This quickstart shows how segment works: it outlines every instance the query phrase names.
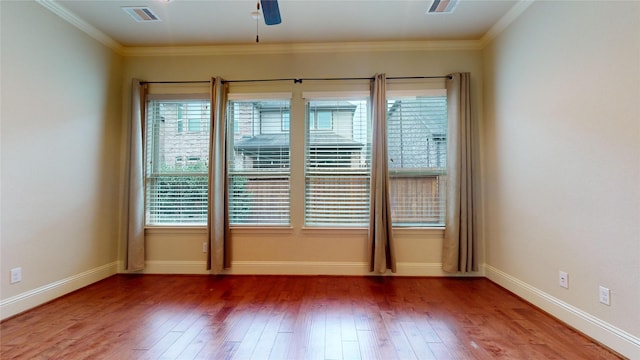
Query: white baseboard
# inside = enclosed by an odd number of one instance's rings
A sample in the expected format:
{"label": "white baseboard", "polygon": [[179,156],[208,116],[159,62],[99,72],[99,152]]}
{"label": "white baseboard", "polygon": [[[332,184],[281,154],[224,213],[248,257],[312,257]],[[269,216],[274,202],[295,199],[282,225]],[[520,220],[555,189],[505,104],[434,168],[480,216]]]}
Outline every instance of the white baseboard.
{"label": "white baseboard", "polygon": [[[303,261],[234,261],[229,269],[225,270],[223,274],[236,275],[334,275],[355,276],[378,275],[370,272],[368,262],[325,262]],[[206,268],[206,261],[147,261],[144,270],[136,273],[151,274],[211,274]],[[464,274],[454,274],[443,272],[441,263],[399,262],[395,273],[388,272],[382,275],[397,276],[484,276],[483,272]]]}
{"label": "white baseboard", "polygon": [[[230,274],[261,274],[304,275],[337,275],[356,276],[379,275],[369,271],[369,264],[365,262],[321,262],[299,261],[237,261],[232,263],[232,267],[226,272]],[[396,274],[389,271],[381,275],[390,276],[461,276],[461,275],[443,272],[441,263],[422,263],[398,262],[396,268]],[[463,276],[482,276],[480,272]]]}
{"label": "white baseboard", "polygon": [[5,319],[38,306],[86,286],[106,278],[117,273],[117,266],[118,262],[113,262],[66,278],[11,297],[0,301],[0,319]]}
{"label": "white baseboard", "polygon": [[145,270],[135,273],[152,274],[174,274],[203,275],[210,274],[210,270],[206,270],[206,261],[145,261]]}
{"label": "white baseboard", "polygon": [[397,262],[397,272],[393,275],[406,276],[415,276],[438,277],[484,277],[483,267],[480,267],[480,271],[467,273],[449,273],[442,270],[442,263],[424,263],[402,262]]}
{"label": "white baseboard", "polygon": [[356,262],[322,262],[300,261],[233,261],[230,269],[226,270],[225,273],[230,274],[278,275],[368,275],[368,263]]}
{"label": "white baseboard", "polygon": [[[303,275],[318,275],[322,274],[333,275],[364,275],[368,273],[368,265],[365,263],[349,263],[323,262],[261,261],[233,261],[230,269],[225,270],[223,274],[250,275],[274,275],[278,274]],[[144,270],[134,273],[151,274],[186,274],[190,275],[205,274],[211,274],[210,270],[206,270],[206,261],[146,261]],[[122,268],[120,272],[127,273]]]}
{"label": "white baseboard", "polygon": [[489,265],[485,265],[485,272],[487,278],[526,300],[565,323],[588,336],[622,355],[631,359],[640,359],[640,338],[614,326],[586,312],[548,294],[524,282]]}

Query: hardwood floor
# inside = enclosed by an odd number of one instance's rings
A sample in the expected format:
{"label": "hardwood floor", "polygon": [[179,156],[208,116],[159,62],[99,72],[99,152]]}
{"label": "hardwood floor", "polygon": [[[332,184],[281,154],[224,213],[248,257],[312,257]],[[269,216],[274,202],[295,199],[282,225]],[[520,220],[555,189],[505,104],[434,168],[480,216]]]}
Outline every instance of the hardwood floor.
{"label": "hardwood floor", "polygon": [[117,275],[0,323],[1,359],[494,359],[619,359],[615,355],[484,278],[331,277],[327,276],[195,276]]}

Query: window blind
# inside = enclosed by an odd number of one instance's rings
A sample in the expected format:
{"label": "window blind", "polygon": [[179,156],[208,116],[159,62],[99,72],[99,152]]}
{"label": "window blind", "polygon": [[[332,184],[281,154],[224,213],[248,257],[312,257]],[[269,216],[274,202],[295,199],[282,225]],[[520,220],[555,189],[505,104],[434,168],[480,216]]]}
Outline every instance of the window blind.
{"label": "window blind", "polygon": [[146,225],[206,225],[207,209],[209,143],[209,130],[210,112],[208,100],[166,99],[162,100],[148,100],[147,105],[146,163]]}
{"label": "window blind", "polygon": [[371,155],[370,150],[371,136],[370,123],[367,99],[314,100],[308,98],[306,106],[307,121],[305,145],[305,226],[367,226],[369,222],[369,207],[370,169]]}
{"label": "window blind", "polygon": [[426,97],[399,97],[387,99],[387,128],[388,164],[390,179],[390,190],[392,217],[393,224],[400,226],[443,226],[445,213],[447,140],[447,109],[446,96],[428,96]]}
{"label": "window blind", "polygon": [[290,177],[289,100],[257,100],[243,99],[229,101],[227,114],[228,128],[233,130],[229,136],[228,187],[230,225],[288,225],[290,221]]}

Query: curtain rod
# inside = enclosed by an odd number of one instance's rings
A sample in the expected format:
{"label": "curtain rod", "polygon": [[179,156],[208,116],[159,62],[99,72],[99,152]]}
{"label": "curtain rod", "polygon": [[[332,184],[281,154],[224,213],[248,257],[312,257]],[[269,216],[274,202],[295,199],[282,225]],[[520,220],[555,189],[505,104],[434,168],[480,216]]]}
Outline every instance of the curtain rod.
{"label": "curtain rod", "polygon": [[[282,78],[260,79],[230,80],[222,80],[223,83],[236,83],[259,82],[293,81],[295,83],[301,83],[305,80],[310,81],[331,81],[362,80],[372,80],[374,77],[343,77],[341,78]],[[444,75],[440,76],[411,76],[391,77],[387,77],[388,80],[407,79],[451,79],[451,75]],[[201,83],[211,83],[207,80],[198,80],[196,81],[142,81],[141,84],[178,84]]]}

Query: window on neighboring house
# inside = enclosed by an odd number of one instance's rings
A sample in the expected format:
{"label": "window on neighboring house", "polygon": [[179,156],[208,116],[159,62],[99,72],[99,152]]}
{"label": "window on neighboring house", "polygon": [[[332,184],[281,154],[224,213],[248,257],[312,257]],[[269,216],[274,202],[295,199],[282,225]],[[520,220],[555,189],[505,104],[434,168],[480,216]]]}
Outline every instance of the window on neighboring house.
{"label": "window on neighboring house", "polygon": [[388,149],[392,221],[395,226],[444,226],[446,183],[447,129],[447,103],[446,96],[405,97],[388,97],[387,102],[387,143]]}
{"label": "window on neighboring house", "polygon": [[242,100],[232,100],[228,101],[227,119],[229,128],[234,130],[229,139],[228,179],[229,219],[231,225],[290,225],[290,211],[289,116],[290,100]]}
{"label": "window on neighboring house", "polygon": [[184,130],[184,120],[182,118],[178,118],[177,121],[177,131],[178,133],[182,133]]}
{"label": "window on neighboring house", "polygon": [[205,225],[207,216],[207,182],[209,147],[209,139],[208,126],[201,129],[205,131],[183,133],[183,119],[196,120],[200,123],[208,123],[210,114],[209,100],[172,100],[163,95],[163,99],[154,99],[147,101],[146,168],[145,180],[146,184],[146,225]]}
{"label": "window on neighboring house", "polygon": [[196,117],[192,117],[188,119],[188,131],[191,132],[200,132],[201,130],[201,119]]}
{"label": "window on neighboring house", "polygon": [[184,131],[185,117],[185,104],[176,104],[177,122],[177,129],[178,133],[182,133]]}
{"label": "window on neighboring house", "polygon": [[333,125],[333,109],[321,108],[310,109],[308,114],[309,122],[309,129],[316,130],[331,130]]}
{"label": "window on neighboring house", "polygon": [[369,224],[370,171],[371,155],[370,151],[371,137],[368,98],[329,100],[310,98],[306,104],[307,124],[305,144],[305,226],[342,226],[365,227]]}
{"label": "window on neighboring house", "polygon": [[185,120],[181,119],[178,119],[177,121],[178,129],[178,133],[182,133],[184,130],[184,125],[183,121]]}

